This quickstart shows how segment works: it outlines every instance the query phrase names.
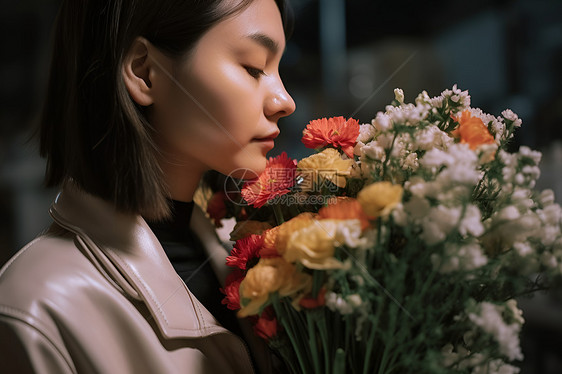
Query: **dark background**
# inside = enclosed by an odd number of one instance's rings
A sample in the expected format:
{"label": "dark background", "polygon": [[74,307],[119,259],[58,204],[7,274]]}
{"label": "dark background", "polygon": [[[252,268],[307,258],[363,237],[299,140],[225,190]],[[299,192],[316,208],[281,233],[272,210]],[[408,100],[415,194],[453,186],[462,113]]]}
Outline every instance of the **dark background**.
{"label": "dark background", "polygon": [[[293,159],[310,154],[300,143],[301,131],[311,119],[336,115],[350,116],[367,123],[393,99],[393,88],[404,88],[407,101],[412,101],[421,90],[427,90],[432,97],[455,84],[471,93],[473,106],[496,115],[508,107],[520,115],[524,122],[512,146],[524,144],[543,151],[542,174],[538,187],[554,189],[559,203],[562,199],[562,2],[554,0],[448,1],[292,0],[296,21],[294,35],[288,42],[281,70],[287,88],[297,103],[296,113],[280,122],[282,134],[272,156],[286,150]],[[56,191],[42,189],[44,162],[37,157],[37,143],[28,140],[35,126],[43,98],[47,77],[51,29],[60,0],[0,0],[0,44],[2,52],[0,68],[0,264],[49,224],[47,209]],[[539,297],[524,303],[527,321],[522,344],[526,358],[522,366],[522,373],[562,373],[562,308],[559,297],[551,295]]]}

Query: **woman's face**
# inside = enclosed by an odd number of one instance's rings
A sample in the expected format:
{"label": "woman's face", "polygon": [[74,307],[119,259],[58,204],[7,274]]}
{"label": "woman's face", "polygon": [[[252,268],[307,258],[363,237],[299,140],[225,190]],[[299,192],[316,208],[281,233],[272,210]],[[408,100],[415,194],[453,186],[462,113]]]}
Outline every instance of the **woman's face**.
{"label": "woman's face", "polygon": [[[289,115],[295,110],[295,104],[285,89],[278,72],[278,67],[285,44],[284,32],[279,10],[274,0],[255,0],[241,12],[220,22],[203,35],[194,48],[185,58],[168,63],[164,62],[157,64],[168,77],[167,83],[152,87],[156,94],[148,113],[149,120],[156,131],[155,138],[161,152],[164,170],[170,167],[185,168],[186,172],[203,171],[213,169],[227,175],[238,169],[245,169],[258,174],[265,168],[266,154],[274,145],[273,141],[279,132],[277,125],[279,118]],[[241,177],[245,173],[241,170],[233,176]]]}

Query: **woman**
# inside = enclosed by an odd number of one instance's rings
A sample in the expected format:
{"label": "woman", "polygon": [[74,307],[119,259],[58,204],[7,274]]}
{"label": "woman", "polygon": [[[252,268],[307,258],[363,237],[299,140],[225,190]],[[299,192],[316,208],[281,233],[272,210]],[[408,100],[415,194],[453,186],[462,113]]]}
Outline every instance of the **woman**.
{"label": "woman", "polygon": [[[220,272],[226,253],[200,211],[191,202],[202,175],[209,169],[235,176],[243,171],[261,172],[265,168],[266,156],[278,134],[277,120],[293,112],[295,106],[282,83],[277,70],[285,42],[285,7],[282,0],[159,0],[116,0],[108,1],[64,0],[58,17],[48,94],[40,130],[41,153],[47,160],[46,183],[63,186],[50,211],[54,221],[50,230],[19,251],[0,271],[0,357],[4,371],[22,373],[239,373],[271,371],[271,364],[261,345],[247,341],[254,350],[252,360],[235,319],[219,306]],[[170,258],[182,277],[175,273]],[[200,252],[202,243],[208,252]]]}

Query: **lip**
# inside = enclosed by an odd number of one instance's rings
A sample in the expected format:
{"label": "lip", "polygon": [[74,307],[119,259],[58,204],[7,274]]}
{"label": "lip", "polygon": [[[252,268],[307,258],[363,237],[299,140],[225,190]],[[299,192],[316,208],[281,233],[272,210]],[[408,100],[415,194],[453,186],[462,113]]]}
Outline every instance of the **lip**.
{"label": "lip", "polygon": [[267,135],[266,136],[253,138],[252,141],[258,143],[262,146],[269,150],[273,149],[275,144],[274,145],[274,141],[278,136],[280,132],[277,128],[276,130]]}
{"label": "lip", "polygon": [[255,139],[253,140],[254,142],[259,144],[259,145],[263,146],[269,150],[273,149],[274,147],[274,138],[258,138],[260,139]]}
{"label": "lip", "polygon": [[278,136],[280,132],[281,131],[277,130],[263,137],[257,137],[252,139],[253,141],[264,142],[269,142],[269,141],[273,142]]}

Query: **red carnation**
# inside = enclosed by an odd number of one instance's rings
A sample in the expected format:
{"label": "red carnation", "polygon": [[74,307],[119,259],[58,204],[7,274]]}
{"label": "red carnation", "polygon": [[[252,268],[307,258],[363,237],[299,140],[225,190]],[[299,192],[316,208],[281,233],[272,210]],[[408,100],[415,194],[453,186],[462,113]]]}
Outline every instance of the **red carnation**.
{"label": "red carnation", "polygon": [[260,337],[266,340],[269,340],[277,335],[278,327],[278,323],[272,308],[270,307],[265,308],[255,324],[253,326],[254,332]]}
{"label": "red carnation", "polygon": [[340,148],[348,157],[353,158],[353,152],[360,130],[360,126],[357,120],[351,118],[347,120],[343,117],[333,117],[328,119],[324,118],[310,121],[303,133],[302,141],[306,147],[315,149],[325,147],[330,144],[335,148]]}
{"label": "red carnation", "polygon": [[274,198],[288,193],[290,188],[295,185],[295,174],[297,162],[287,157],[287,155],[284,151],[282,154],[274,158],[270,158],[263,173],[257,178],[245,183],[241,192],[244,199],[250,204],[257,208],[261,207]]}
{"label": "red carnation", "polygon": [[237,269],[236,269],[227,276],[225,283],[225,287],[220,289],[220,290],[225,296],[221,303],[226,305],[228,309],[233,310],[237,310],[241,309],[240,302],[239,288],[241,283],[245,276],[243,272]]}
{"label": "red carnation", "polygon": [[323,288],[318,292],[318,294],[316,298],[312,298],[311,296],[304,297],[300,299],[299,304],[302,307],[307,309],[311,309],[319,307],[325,305],[325,294],[326,290],[327,289]]}
{"label": "red carnation", "polygon": [[214,222],[215,226],[219,228],[223,226],[221,220],[225,217],[227,212],[227,208],[225,203],[226,195],[224,191],[220,191],[214,193],[209,200],[207,204],[207,208],[206,210],[210,217]]}
{"label": "red carnation", "polygon": [[247,270],[257,263],[260,256],[259,254],[263,244],[264,238],[260,235],[251,234],[250,236],[237,240],[229,256],[226,259],[227,266],[236,267],[242,270]]}

